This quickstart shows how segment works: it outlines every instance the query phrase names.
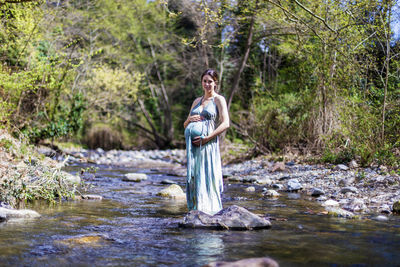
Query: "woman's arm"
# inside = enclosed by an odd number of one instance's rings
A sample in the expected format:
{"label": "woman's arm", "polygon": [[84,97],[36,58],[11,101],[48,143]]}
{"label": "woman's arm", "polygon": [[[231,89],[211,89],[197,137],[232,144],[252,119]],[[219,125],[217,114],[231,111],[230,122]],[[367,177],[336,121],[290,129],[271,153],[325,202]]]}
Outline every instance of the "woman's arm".
{"label": "woman's arm", "polygon": [[191,116],[190,114],[193,108],[198,104],[201,99],[201,97],[199,97],[195,99],[190,109],[189,115],[188,116],[183,125],[185,129],[187,127],[190,122],[196,121],[200,121],[201,119],[200,115],[195,115]]}
{"label": "woman's arm", "polygon": [[219,95],[219,96],[215,98],[216,103],[220,117],[220,122],[221,122],[217,128],[209,135],[203,138],[197,137],[193,139],[193,144],[199,146],[201,141],[202,145],[207,143],[230,127],[230,123],[228,111],[226,101],[224,97]]}

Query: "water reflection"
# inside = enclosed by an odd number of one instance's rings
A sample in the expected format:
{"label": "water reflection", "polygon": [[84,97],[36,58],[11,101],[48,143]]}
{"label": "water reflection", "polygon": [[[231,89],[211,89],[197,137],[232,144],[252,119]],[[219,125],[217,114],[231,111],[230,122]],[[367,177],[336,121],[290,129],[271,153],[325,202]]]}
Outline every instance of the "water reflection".
{"label": "water reflection", "polygon": [[222,255],[224,254],[225,245],[222,239],[217,232],[213,231],[214,232],[208,232],[200,230],[199,231],[195,231],[193,236],[188,241],[187,247],[193,256],[195,260],[195,265],[200,265],[215,261]]}

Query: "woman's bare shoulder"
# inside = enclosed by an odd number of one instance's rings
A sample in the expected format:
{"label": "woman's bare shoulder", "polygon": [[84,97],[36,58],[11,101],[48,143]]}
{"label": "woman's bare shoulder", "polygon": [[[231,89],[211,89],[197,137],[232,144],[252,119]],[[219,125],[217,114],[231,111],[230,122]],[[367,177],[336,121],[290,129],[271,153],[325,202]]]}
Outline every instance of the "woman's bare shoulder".
{"label": "woman's bare shoulder", "polygon": [[220,104],[221,104],[225,103],[226,105],[226,101],[224,96],[217,94],[216,93],[215,98],[216,102]]}

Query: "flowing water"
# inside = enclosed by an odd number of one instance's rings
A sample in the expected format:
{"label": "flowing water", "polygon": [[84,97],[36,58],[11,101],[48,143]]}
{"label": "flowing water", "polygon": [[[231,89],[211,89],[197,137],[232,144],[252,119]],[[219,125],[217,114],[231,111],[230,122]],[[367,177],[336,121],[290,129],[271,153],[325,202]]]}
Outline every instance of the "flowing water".
{"label": "flowing water", "polygon": [[[299,194],[284,194],[277,200],[262,198],[261,187],[257,187],[255,192],[247,192],[243,189],[249,185],[226,183],[223,201],[225,207],[234,204],[248,208],[252,212],[272,218],[272,228],[267,230],[247,231],[223,231],[184,229],[177,226],[186,212],[186,203],[181,201],[166,200],[156,196],[157,192],[167,186],[160,183],[163,179],[175,180],[184,189],[184,178],[167,176],[154,170],[138,170],[100,166],[95,179],[86,182],[94,186],[89,190],[104,197],[103,201],[70,201],[51,206],[43,203],[35,203],[28,207],[42,214],[42,218],[25,221],[10,221],[0,225],[0,266],[200,266],[210,262],[223,260],[230,261],[253,257],[271,257],[283,266],[400,266],[400,216],[389,216],[389,221],[381,222],[369,219],[357,220],[334,218],[321,214],[320,205]],[[138,183],[122,182],[124,172],[146,172],[150,179]],[[74,173],[87,166],[70,166],[67,171]]]}

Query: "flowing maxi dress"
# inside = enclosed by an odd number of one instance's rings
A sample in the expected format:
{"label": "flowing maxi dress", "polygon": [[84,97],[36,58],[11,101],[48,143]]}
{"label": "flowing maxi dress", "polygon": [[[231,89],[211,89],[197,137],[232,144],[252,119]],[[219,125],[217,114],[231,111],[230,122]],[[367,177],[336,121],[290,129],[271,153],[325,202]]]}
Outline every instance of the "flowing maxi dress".
{"label": "flowing maxi dress", "polygon": [[223,184],[220,154],[218,136],[204,145],[197,147],[192,144],[192,139],[197,136],[206,136],[210,134],[215,130],[218,117],[218,109],[213,97],[209,103],[201,110],[201,101],[192,109],[190,115],[200,115],[203,120],[196,122],[192,122],[186,127],[185,132],[187,159],[187,172],[186,191],[188,210],[199,210],[212,215],[220,211],[222,208],[221,194],[223,190]]}

